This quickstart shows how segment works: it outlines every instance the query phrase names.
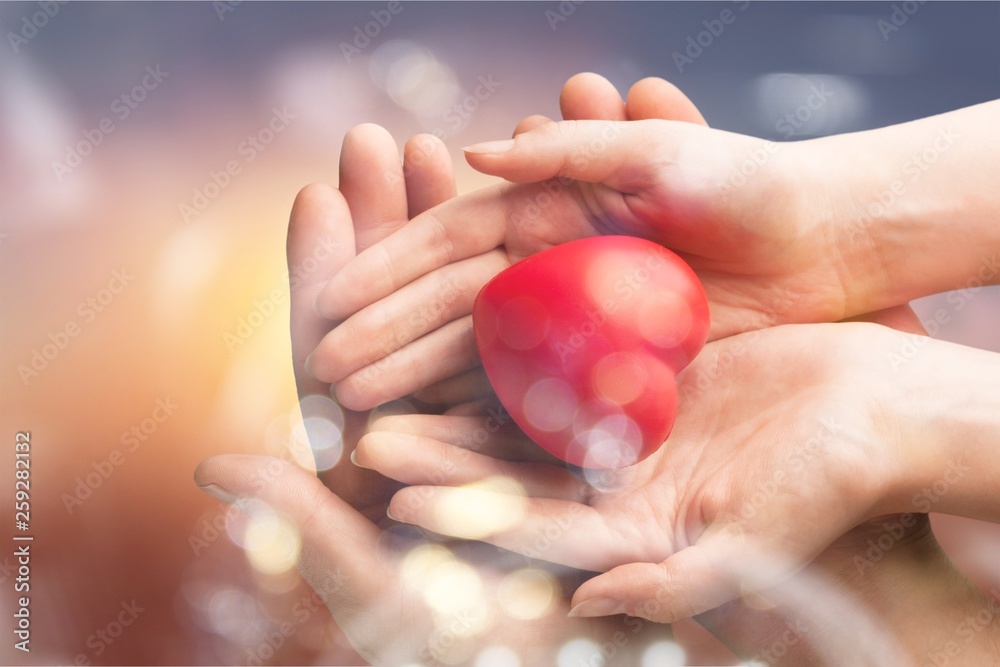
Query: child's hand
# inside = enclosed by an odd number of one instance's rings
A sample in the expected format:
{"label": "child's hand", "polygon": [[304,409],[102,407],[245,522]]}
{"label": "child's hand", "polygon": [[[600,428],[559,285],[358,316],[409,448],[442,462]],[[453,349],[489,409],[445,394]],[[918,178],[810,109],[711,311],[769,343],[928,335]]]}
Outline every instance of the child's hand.
{"label": "child's hand", "polygon": [[[371,413],[346,410],[330,399],[330,386],[305,374],[304,359],[329,328],[329,322],[317,316],[312,307],[317,290],[354,255],[406,223],[408,218],[455,194],[450,158],[439,139],[424,134],[408,141],[401,166],[395,143],[384,129],[366,124],[347,133],[341,158],[339,189],[324,185],[309,185],[298,194],[289,224],[288,259],[292,284],[291,328],[293,363],[307,439],[314,453],[322,484],[305,470],[266,457],[216,456],[200,466],[195,477],[212,495],[227,502],[255,498],[281,513],[295,530],[302,543],[301,573],[320,595],[356,650],[375,664],[394,665],[418,661],[424,664],[448,664],[503,640],[511,644],[525,664],[555,664],[558,651],[567,640],[585,636],[598,643],[610,641],[622,628],[639,630],[643,626],[634,620],[628,627],[618,618],[596,623],[566,622],[570,592],[586,575],[543,563],[495,563],[495,550],[449,541],[424,542],[425,552],[438,559],[436,578],[423,571],[418,580],[404,571],[404,555],[421,543],[393,531],[385,510],[398,483],[352,464],[348,460],[368,426]],[[496,610],[497,587],[519,579],[506,577],[529,565],[536,567],[521,578],[549,586],[552,598],[541,619],[508,618]],[[629,650],[639,653],[644,645],[671,635],[667,628],[648,626]],[[447,592],[452,585],[473,596],[444,609],[456,596]],[[453,630],[456,618],[480,620],[484,625]],[[429,602],[431,584],[446,590]],[[517,643],[530,630],[535,642]],[[331,429],[322,419],[340,427]]]}
{"label": "child's hand", "polygon": [[[371,124],[354,127],[345,137],[340,162],[340,188],[315,183],[302,189],[295,200],[288,228],[287,253],[290,281],[292,362],[306,434],[317,459],[316,463],[324,482],[347,502],[373,520],[384,520],[384,508],[395,486],[382,477],[336,461],[348,458],[367,427],[369,415],[344,409],[331,399],[330,385],[306,374],[305,359],[331,327],[329,322],[316,314],[312,306],[318,292],[356,253],[386,237],[412,217],[456,194],[451,160],[441,140],[429,135],[419,135],[408,141],[404,153],[404,164],[400,164],[396,143],[384,129]],[[340,426],[339,438],[327,424]]]}

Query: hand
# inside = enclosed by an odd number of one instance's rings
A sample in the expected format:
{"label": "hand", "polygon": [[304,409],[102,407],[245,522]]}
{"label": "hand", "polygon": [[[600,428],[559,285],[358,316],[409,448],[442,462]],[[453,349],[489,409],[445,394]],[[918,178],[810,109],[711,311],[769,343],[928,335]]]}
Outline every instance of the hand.
{"label": "hand", "polygon": [[[406,220],[456,195],[451,160],[443,143],[431,135],[418,135],[405,144],[404,163],[400,165],[395,142],[386,130],[374,125],[361,125],[351,130],[345,138],[340,160],[340,190],[323,184],[308,185],[297,196],[290,219],[287,248],[290,281],[292,361],[305,430],[317,460],[317,467],[324,482],[349,504],[373,521],[384,521],[385,504],[396,486],[381,476],[345,463],[366,428],[370,413],[346,410],[332,399],[330,384],[313,379],[305,370],[305,358],[330,329],[330,323],[316,314],[312,306],[318,292],[351,258],[405,224]],[[329,423],[340,427],[340,441],[330,435]]]}
{"label": "hand", "polygon": [[[673,433],[662,449],[635,466],[617,471],[585,472],[583,479],[561,466],[500,461],[460,446],[474,440],[457,423],[446,440],[440,439],[442,417],[398,416],[382,420],[359,444],[356,461],[411,486],[398,492],[388,508],[392,517],[442,534],[468,537],[447,513],[473,502],[494,501],[489,491],[452,488],[499,476],[519,481],[528,497],[517,525],[501,525],[485,540],[512,551],[581,569],[607,572],[583,585],[573,598],[579,615],[623,613],[645,616],[639,602],[649,598],[649,590],[662,585],[670,594],[654,620],[670,622],[712,609],[740,594],[744,587],[761,590],[791,575],[851,528],[888,510],[882,504],[901,487],[909,455],[902,425],[884,412],[884,403],[895,393],[886,355],[899,349],[904,334],[870,323],[783,326],[730,337],[711,343],[678,378],[681,401]],[[752,564],[767,575],[750,581],[730,575],[727,564],[734,559]],[[541,550],[537,540],[555,525],[561,538]],[[912,318],[906,310],[878,317]]]}
{"label": "hand", "polygon": [[[732,585],[733,595],[760,588],[761,592],[716,607],[696,619],[740,656],[774,664],[921,664],[930,656],[947,656],[957,649],[968,663],[996,660],[999,631],[995,623],[974,635],[968,620],[996,610],[1000,601],[987,597],[956,569],[934,540],[926,514],[913,514],[914,507],[905,504],[892,510],[908,513],[872,518],[833,541],[800,572],[786,579],[789,554],[760,558],[749,558],[754,540],[737,542],[742,548],[734,555],[719,549],[706,578],[694,566],[678,573],[678,562],[618,569],[585,583],[574,597],[574,603],[593,595],[578,613],[613,613],[624,607],[629,613],[656,620],[671,620],[678,601],[703,585]],[[524,482],[529,517],[525,553],[560,560],[562,548],[586,557],[606,531],[594,530],[573,506],[560,513],[550,499],[594,492],[560,467],[502,463],[480,467],[466,448],[482,450],[508,447],[513,436],[504,428],[483,428],[489,421],[443,416],[424,416],[381,419],[359,448],[359,462],[370,465],[387,464],[401,481],[418,483],[429,474],[437,484],[473,483],[506,474]],[[788,530],[774,542],[795,542],[795,513],[770,522],[768,517],[789,511],[787,491],[804,490],[812,502],[827,500],[813,511],[819,524],[803,523],[804,548],[809,549],[810,530],[843,516],[840,497],[831,498],[820,485],[813,490],[805,476],[793,486],[779,487],[781,465],[773,474],[775,499],[763,479],[764,497],[749,496],[754,528],[766,535],[776,524]],[[644,500],[623,503],[627,511],[618,527],[635,546],[658,529],[634,520],[658,504],[653,495]],[[902,331],[923,333],[910,308],[899,308],[875,314],[871,319]],[[424,488],[401,498],[405,507],[417,495],[425,515],[442,508]],[[792,470],[811,459],[837,453],[828,442],[823,453],[795,452],[786,461]],[[442,532],[470,525],[440,513],[432,526]],[[473,499],[454,495],[446,505],[458,509],[484,499],[480,489]],[[757,456],[741,466],[741,459],[734,460],[729,472],[753,469],[770,458]],[[913,337],[896,336],[889,350],[896,354],[902,343],[913,344]],[[892,358],[865,345],[875,361],[890,362]],[[956,643],[956,622],[967,628]],[[741,336],[771,335],[789,327]],[[696,390],[704,375],[688,380]],[[856,499],[849,490],[842,495],[846,502]],[[907,451],[907,464],[913,463],[914,451]],[[715,487],[725,489],[728,474]],[[717,359],[719,367],[726,364],[725,354]],[[802,506],[797,498],[792,498],[795,510]],[[472,522],[482,530],[484,521]],[[441,445],[441,439],[458,446]]]}
{"label": "hand", "polygon": [[350,214],[355,212],[358,243],[405,217],[407,198],[411,212],[422,204],[413,198],[446,193],[445,181],[451,182],[447,156],[439,142],[429,139],[431,155],[406,171],[406,195],[393,178],[382,180],[383,173],[402,176],[404,172],[395,161],[395,147],[381,129],[363,125],[348,136],[342,162],[342,184],[345,194],[324,186],[309,186],[297,198],[289,230],[289,267],[308,267],[315,247],[333,248],[311,281],[293,283],[292,325],[294,361],[305,418],[344,422],[340,442],[330,443],[321,422],[306,430],[321,470],[329,466],[328,452],[343,448],[343,455],[323,477],[343,498],[330,492],[315,478],[299,468],[262,457],[215,457],[200,465],[195,478],[206,491],[227,503],[254,497],[277,512],[296,530],[303,547],[299,565],[304,577],[325,600],[337,622],[360,653],[376,664],[398,665],[415,659],[430,665],[470,658],[482,646],[505,643],[527,664],[553,664],[565,641],[587,637],[600,645],[628,632],[628,640],[619,655],[625,659],[655,639],[671,636],[667,629],[648,626],[635,619],[610,619],[596,623],[566,620],[568,593],[586,576],[582,573],[526,560],[497,558],[495,551],[475,544],[430,542],[400,532],[386,519],[384,509],[396,485],[373,473],[349,464],[346,460],[371,415],[344,410],[322,395],[330,390],[302,374],[303,351],[322,333],[323,322],[313,315],[307,290],[354,253],[355,239]]}
{"label": "hand", "polygon": [[[333,278],[317,297],[317,309],[331,319],[349,318],[325,337],[309,360],[313,375],[336,384],[337,398],[354,409],[370,408],[470,369],[478,363],[471,327],[471,304],[482,285],[512,263],[555,244],[594,234],[621,233],[649,237],[679,252],[697,270],[712,303],[712,339],[787,321],[830,321],[849,314],[840,271],[840,252],[808,211],[813,199],[799,195],[800,149],[791,144],[776,151],[767,141],[707,129],[691,103],[676,93],[684,123],[649,119],[653,105],[607,104],[604,109],[617,114],[618,122],[580,120],[556,124],[529,120],[507,154],[468,153],[472,166],[513,180],[538,182],[482,190],[432,209],[360,255]],[[766,157],[745,184],[738,167],[753,154]],[[670,84],[646,82],[637,85],[663,90]],[[574,100],[572,86],[563,99]]]}
{"label": "hand", "polygon": [[560,651],[570,640],[584,640],[581,657],[587,665],[603,644],[611,645],[620,664],[638,664],[647,645],[672,636],[669,628],[629,618],[568,619],[568,593],[586,574],[499,553],[475,544],[442,544],[421,538],[416,531],[382,531],[301,468],[266,457],[227,455],[210,458],[198,467],[195,481],[213,496],[248,509],[252,519],[258,506],[265,514],[274,510],[302,542],[298,567],[305,580],[313,587],[359,654],[376,666],[472,664],[481,651],[495,646],[515,655],[525,667],[555,665]]}
{"label": "hand", "polygon": [[[580,73],[570,78],[563,87],[560,96],[560,107],[564,120],[606,120],[613,121],[663,119],[706,125],[704,118],[692,102],[675,86],[666,80],[652,77],[641,80],[632,86],[625,102],[613,85],[604,77],[591,73]],[[413,395],[430,403],[455,404],[478,398],[483,399],[495,399],[492,388],[481,367],[477,367],[417,389]],[[542,115],[532,115],[522,120],[514,129],[514,137],[554,121]],[[336,344],[336,334],[323,342],[324,347]],[[391,353],[383,362],[391,362]],[[497,452],[509,451],[502,448]]]}
{"label": "hand", "polygon": [[[432,625],[425,600],[405,586],[395,559],[378,559],[379,547],[391,536],[365,520],[340,499],[321,488],[312,477],[297,468],[276,465],[275,460],[257,457],[218,457],[207,462],[197,472],[198,481],[223,500],[232,501],[234,497],[259,497],[299,527],[303,546],[300,570],[324,598],[352,641],[376,664],[391,664],[395,656],[413,656],[435,648],[427,639]],[[308,249],[329,232],[329,241],[342,250],[341,259],[330,262],[331,271],[350,253],[349,220],[334,191],[320,188],[295,206],[303,215],[294,215],[290,235],[290,268],[302,266]],[[771,635],[785,630],[784,620],[734,603],[701,620],[743,654],[754,655],[771,647]],[[563,91],[564,113],[569,117],[596,107],[605,111],[625,108],[609,83],[588,79],[576,76]],[[639,117],[646,108],[674,109],[679,118],[694,107],[665,82],[650,80],[637,84],[629,98],[629,113]],[[564,598],[542,624],[531,624],[530,634],[538,645],[526,656],[526,664],[553,664],[552,656],[567,632],[575,632],[580,626],[552,621],[568,608]],[[481,388],[481,379],[468,373],[429,390],[438,403],[456,402],[469,395],[468,388]],[[624,619],[610,629],[625,633],[628,649],[618,656],[621,663],[637,662],[631,655],[661,631],[642,630],[641,638],[629,633],[642,627],[637,619]],[[305,342],[294,343],[300,393],[321,395],[322,387],[312,384],[312,392],[301,370],[302,351],[310,348]],[[296,334],[296,322],[313,322],[306,297],[298,296],[298,308],[293,304],[293,338]],[[854,549],[836,550],[826,567],[835,570],[848,568]],[[514,647],[525,647],[517,626],[506,627],[490,639],[505,642],[512,628]],[[586,625],[583,633],[600,642],[600,630],[607,622]],[[486,565],[476,572],[484,576],[486,592],[498,581]],[[361,429],[346,430],[344,459]],[[363,476],[353,477],[345,461],[334,469],[342,478],[364,480]],[[886,581],[893,592],[900,587],[880,572],[868,582]],[[387,627],[401,628],[390,640],[378,629]],[[789,659],[802,653],[804,642],[788,650]],[[497,446],[503,450],[510,445],[509,433]],[[519,129],[546,119],[527,119]],[[321,322],[312,331],[312,336],[323,335]],[[360,160],[357,173],[378,173],[364,168]],[[357,423],[355,414],[346,412],[348,423]],[[333,205],[322,205],[327,194],[332,195]],[[879,567],[883,571],[891,564],[888,557]],[[300,324],[298,341],[307,340]],[[903,585],[901,590],[912,591],[918,587]],[[391,493],[393,486],[382,486],[383,492]],[[925,572],[919,579],[924,584],[929,578]],[[905,617],[912,626],[913,615],[909,612]],[[475,443],[480,435],[471,428]],[[408,180],[416,171],[406,169]],[[368,500],[379,500],[373,491]],[[378,604],[391,599],[397,604]],[[622,635],[610,634],[614,642]],[[487,445],[482,451],[496,452]],[[465,416],[467,426],[474,417]],[[311,440],[319,433],[310,431]],[[901,547],[894,554],[905,554]]]}

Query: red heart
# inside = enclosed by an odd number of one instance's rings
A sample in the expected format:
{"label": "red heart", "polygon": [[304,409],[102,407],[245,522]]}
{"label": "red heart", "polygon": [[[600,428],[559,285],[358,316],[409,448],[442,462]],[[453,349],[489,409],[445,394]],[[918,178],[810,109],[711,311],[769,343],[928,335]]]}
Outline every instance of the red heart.
{"label": "red heart", "polygon": [[675,254],[653,242],[627,236],[603,236],[583,239],[549,248],[509,267],[488,283],[477,296],[473,313],[475,335],[484,368],[496,393],[516,423],[533,440],[555,456],[579,467],[604,469],[627,466],[646,458],[665,441],[674,423],[677,405],[676,374],[692,360],[705,343],[709,327],[709,309],[704,290],[691,268]]}

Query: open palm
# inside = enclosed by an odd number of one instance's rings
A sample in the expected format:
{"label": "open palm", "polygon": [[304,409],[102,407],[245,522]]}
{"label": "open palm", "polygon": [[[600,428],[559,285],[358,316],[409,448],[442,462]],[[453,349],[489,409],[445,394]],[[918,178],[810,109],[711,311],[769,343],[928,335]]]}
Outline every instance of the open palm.
{"label": "open palm", "polygon": [[[442,428],[443,416],[399,416],[380,421],[359,445],[358,461],[410,486],[396,494],[389,508],[392,517],[441,533],[467,537],[449,513],[472,503],[495,502],[496,491],[476,484],[495,478],[516,479],[526,500],[515,501],[516,525],[501,524],[483,539],[519,553],[606,574],[588,583],[575,599],[587,599],[599,590],[631,590],[639,580],[671,582],[669,621],[704,612],[738,596],[746,587],[765,587],[791,575],[851,528],[878,514],[879,491],[886,487],[902,455],[878,420],[877,393],[887,351],[898,348],[900,341],[891,329],[868,322],[819,325],[788,325],[713,341],[678,378],[681,402],[672,436],[659,451],[635,466],[614,471],[574,471],[552,464],[502,461],[469,449],[468,424],[456,423],[450,431]],[[755,560],[772,575],[751,583],[729,574],[732,559]],[[602,613],[636,613],[638,609],[620,606]],[[538,536],[559,534],[540,547]]]}

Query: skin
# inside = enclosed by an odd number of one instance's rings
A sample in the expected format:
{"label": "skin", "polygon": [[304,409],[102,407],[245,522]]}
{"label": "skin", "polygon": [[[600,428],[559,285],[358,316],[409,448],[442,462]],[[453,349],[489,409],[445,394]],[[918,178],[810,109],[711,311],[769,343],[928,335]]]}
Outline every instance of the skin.
{"label": "skin", "polygon": [[[541,619],[516,619],[497,612],[494,624],[480,632],[459,624],[451,636],[446,633],[467,609],[442,613],[429,606],[422,592],[412,590],[403,574],[405,554],[429,540],[412,535],[395,537],[397,524],[386,518],[386,506],[398,484],[346,461],[373,415],[371,411],[356,412],[338,407],[344,419],[342,462],[318,478],[297,467],[265,457],[225,456],[206,460],[195,473],[196,482],[211,496],[246,507],[252,497],[280,511],[299,530],[303,545],[298,570],[324,599],[334,618],[361,656],[374,664],[397,665],[418,659],[423,664],[453,664],[468,652],[499,644],[514,648],[525,664],[553,664],[563,643],[583,636],[599,644],[613,641],[616,633],[629,632],[630,641],[618,655],[636,663],[644,647],[654,640],[671,638],[670,628],[631,619],[566,620],[571,592],[589,575],[579,571],[524,559],[497,559],[495,550],[472,543],[431,540],[455,556],[445,581],[471,571],[479,582],[486,600],[496,600],[497,588],[508,574],[530,566],[545,573],[555,587],[552,605]],[[311,184],[298,195],[290,220],[288,250],[290,267],[298,267],[324,243],[337,249],[323,258],[320,267],[292,288],[292,336],[293,362],[300,398],[330,395],[330,386],[305,374],[304,359],[329,325],[311,309],[316,290],[360,249],[380,238],[439,200],[455,194],[450,159],[442,143],[434,137],[420,136],[408,142],[402,167],[398,162],[395,145],[384,129],[362,125],[347,135],[341,161],[342,189]],[[321,402],[305,416],[334,416],[333,404]],[[400,629],[387,638],[385,628]],[[524,639],[539,636],[543,641]]]}
{"label": "skin", "polygon": [[[558,464],[506,462],[467,448],[474,441],[465,423],[453,425],[448,440],[439,439],[445,417],[399,416],[381,420],[360,443],[356,461],[411,486],[397,493],[388,509],[394,518],[449,535],[448,508],[475,502],[463,485],[500,475],[520,481],[529,496],[519,525],[485,537],[494,545],[531,555],[539,533],[560,517],[572,517],[572,529],[542,557],[564,565],[607,573],[586,583],[573,598],[579,615],[622,613],[645,616],[640,604],[652,588],[667,587],[671,601],[658,609],[653,620],[671,622],[712,609],[749,589],[763,588],[794,573],[852,527],[890,512],[963,511],[964,515],[991,520],[1000,518],[997,504],[981,501],[997,491],[989,428],[960,432],[965,450],[981,450],[982,472],[967,463],[976,454],[934,444],[944,428],[932,429],[912,401],[913,390],[898,385],[947,367],[964,368],[964,379],[979,376],[990,355],[946,343],[927,341],[926,361],[906,379],[891,374],[888,358],[914,337],[870,322],[818,325],[787,325],[713,341],[678,378],[681,400],[674,429],[667,443],[640,464],[613,472],[577,474]],[[965,414],[983,414],[1000,406],[1000,390],[984,387],[984,392]],[[922,489],[945,476],[953,489],[933,504],[915,499]],[[730,574],[733,559],[756,564],[770,574],[759,581]],[[948,472],[951,461],[961,462],[957,472]],[[957,437],[940,437],[946,443],[957,444]]]}
{"label": "skin", "polygon": [[[761,562],[783,560],[771,574],[780,578],[799,567],[845,529],[887,511],[911,512],[928,504],[927,488],[947,475],[966,477],[959,488],[943,498],[934,497],[935,509],[996,521],[999,509],[984,500],[997,492],[990,444],[1000,394],[984,377],[983,368],[997,368],[997,356],[940,343],[917,342],[934,361],[917,363],[904,382],[885,374],[912,339],[870,325],[833,327],[786,327],[725,339],[710,347],[709,368],[692,368],[694,378],[717,377],[711,366],[721,359],[747,357],[724,371],[727,385],[711,389],[724,403],[716,405],[687,374],[690,392],[700,398],[672,435],[668,454],[629,470],[625,480],[605,495],[560,470],[497,462],[473,452],[454,453],[445,442],[430,443],[419,419],[400,417],[363,441],[358,460],[411,484],[420,484],[423,472],[448,470],[452,486],[503,474],[525,482],[532,498],[521,526],[489,537],[493,543],[518,551],[530,551],[531,537],[558,516],[577,515],[579,543],[569,540],[545,556],[581,568],[613,571],[586,584],[576,595],[574,613],[588,615],[623,613],[643,615],[639,602],[648,598],[650,589],[668,588],[672,601],[652,617],[667,622],[713,608],[747,587],[747,581],[728,574],[722,564],[757,551]],[[444,533],[448,530],[433,501],[462,505],[462,489],[408,489],[399,493],[389,509],[395,517]],[[819,457],[802,476],[782,468],[800,466],[811,435],[794,431],[812,422],[800,415],[844,414],[848,422],[820,428]],[[779,496],[760,509],[755,499],[768,478],[779,481]],[[945,405],[935,394],[945,375],[958,396]],[[826,504],[811,500],[823,487],[831,487]],[[961,465],[971,451],[983,467]],[[470,441],[453,428],[454,445]],[[415,512],[409,498],[418,492],[422,501]],[[810,358],[816,349],[826,350],[823,361]],[[790,362],[794,372],[774,372]],[[969,212],[974,222],[979,210],[974,204]],[[658,526],[674,526],[673,531],[657,531]],[[660,565],[623,565],[661,561]],[[776,391],[761,393],[760,385]]]}
{"label": "skin", "polygon": [[[341,494],[334,495],[309,473],[266,457],[224,456],[208,460],[196,471],[196,479],[205,491],[229,503],[256,497],[278,510],[300,529],[303,545],[300,572],[325,598],[336,620],[361,653],[375,664],[394,664],[418,656],[427,646],[429,615],[425,602],[402,584],[398,564],[393,558],[378,558],[385,531],[368,519],[393,490],[392,485],[370,486],[376,476],[343,462],[322,478]],[[867,534],[858,529],[845,536],[808,566],[857,592],[866,605],[888,618],[905,617],[907,632],[929,645],[944,638],[933,632],[943,615],[959,616],[983,601],[943,558],[928,531],[913,527],[886,558],[865,574],[862,586],[850,559],[862,552]],[[343,252],[323,262],[323,275],[336,271],[355,244],[348,210],[338,192],[324,186],[310,186],[297,201],[289,232],[289,265],[294,267],[328,234]],[[568,593],[564,593],[551,615],[541,622],[507,624],[489,636],[489,643],[506,642],[518,648],[524,664],[552,664],[555,651],[567,636],[615,637],[614,632],[636,628],[623,616],[600,620],[566,620],[559,612],[568,610]],[[783,631],[785,620],[775,608],[766,613],[737,601],[698,619],[744,655],[761,655]],[[307,378],[301,366],[310,342],[323,332],[293,288],[292,332],[296,374],[302,396],[330,389]],[[581,75],[568,83],[562,98],[565,112],[568,98],[596,99],[611,86],[594,76]],[[646,637],[663,637],[663,627],[642,625],[637,639],[626,646],[615,664],[636,664]],[[455,402],[475,396],[478,379],[470,374],[450,384],[429,388],[428,393],[450,393]],[[474,565],[488,592],[496,584],[499,568],[495,558],[477,560],[475,551],[458,555]],[[345,411],[344,459],[362,430],[367,416]],[[795,642],[781,658],[791,664],[818,664],[819,659],[804,642]],[[685,98],[678,100],[669,84],[640,82],[678,107],[694,108]],[[505,451],[516,434],[496,433],[482,452]],[[469,419],[476,412],[475,404],[437,418]],[[608,107],[625,108],[612,88]],[[366,224],[383,228],[392,226],[376,216]],[[376,173],[361,160],[355,165],[358,173]],[[405,173],[408,194],[410,179],[419,178],[417,170]],[[918,641],[904,643],[919,657]],[[567,583],[582,575],[560,574]],[[962,656],[975,657],[971,646]],[[628,96],[631,105],[639,83]],[[416,210],[410,198],[408,214]],[[647,109],[649,104],[636,104],[637,109]],[[637,99],[656,100],[654,94]],[[384,627],[397,630],[387,636]]]}
{"label": "skin", "polygon": [[[1000,269],[985,249],[1000,248],[1000,229],[991,218],[1000,205],[992,175],[1000,171],[1000,139],[995,132],[1000,102],[992,102],[902,125],[826,139],[780,145],[691,123],[651,119],[634,122],[578,120],[543,124],[510,140],[470,146],[466,155],[472,167],[516,183],[463,195],[431,209],[345,266],[317,296],[317,309],[328,318],[345,321],[326,335],[310,358],[310,373],[336,384],[339,400],[357,409],[372,407],[467,370],[477,364],[469,314],[476,292],[494,275],[514,262],[556,244],[595,234],[630,234],[652,239],[679,253],[698,273],[711,303],[712,339],[784,323],[830,322],[890,307],[975,279],[988,283],[1000,282]],[[913,160],[936,146],[940,156],[922,172]],[[947,222],[961,215],[963,233],[959,236]],[[423,304],[436,304],[432,316],[419,317]],[[885,187],[892,197],[879,204]]]}

